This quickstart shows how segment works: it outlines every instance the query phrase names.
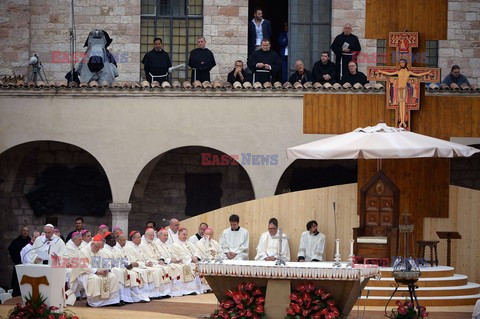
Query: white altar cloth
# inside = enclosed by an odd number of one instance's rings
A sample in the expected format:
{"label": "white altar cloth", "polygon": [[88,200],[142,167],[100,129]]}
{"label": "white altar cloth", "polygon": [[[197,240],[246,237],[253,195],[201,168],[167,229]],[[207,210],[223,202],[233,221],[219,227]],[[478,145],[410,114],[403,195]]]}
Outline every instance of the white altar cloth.
{"label": "white altar cloth", "polygon": [[227,260],[220,263],[199,263],[197,269],[200,274],[206,276],[222,276],[245,277],[293,279],[334,280],[361,280],[374,277],[379,278],[381,275],[380,270],[377,265],[356,265],[352,268],[347,266],[347,263],[341,263],[341,267],[334,267],[332,262],[287,262],[286,265],[275,265],[275,261],[257,261],[235,260]]}

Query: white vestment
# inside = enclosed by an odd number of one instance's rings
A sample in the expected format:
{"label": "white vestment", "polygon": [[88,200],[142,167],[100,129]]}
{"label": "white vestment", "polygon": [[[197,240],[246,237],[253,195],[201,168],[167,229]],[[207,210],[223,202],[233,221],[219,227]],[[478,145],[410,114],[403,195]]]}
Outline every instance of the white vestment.
{"label": "white vestment", "polygon": [[[257,253],[254,260],[263,260],[267,257],[275,257],[277,260],[279,256],[279,236],[278,231],[273,237],[268,233],[270,232],[266,232],[261,235],[256,249]],[[283,234],[282,239],[282,256],[285,261],[290,261],[290,253],[287,235]]]}
{"label": "white vestment", "polygon": [[319,232],[315,235],[310,234],[310,231],[304,231],[301,236],[300,241],[298,253],[297,257],[304,257],[306,262],[310,262],[313,260],[324,261],[325,236]]}
{"label": "white vestment", "polygon": [[22,264],[28,264],[33,263],[30,259],[30,255],[29,253],[33,246],[33,245],[34,244],[30,243],[25,246],[24,246],[20,252],[21,260]]}
{"label": "white vestment", "polygon": [[222,254],[227,254],[228,252],[232,252],[237,254],[234,259],[241,260],[248,260],[249,240],[249,235],[248,231],[244,228],[240,227],[238,230],[234,231],[230,228],[225,229],[222,233],[219,244],[221,249]]}
{"label": "white vestment", "polygon": [[220,247],[218,242],[212,239],[208,240],[205,238],[200,239],[196,244],[197,251],[198,253],[197,257],[201,259],[201,261],[217,260],[219,256],[220,252]]}
{"label": "white vestment", "polygon": [[182,269],[181,280],[183,282],[183,286],[180,288],[183,290],[183,294],[187,294],[194,293],[201,294],[203,291],[201,285],[200,277],[196,273],[196,264],[192,262],[193,257],[197,257],[198,253],[195,245],[188,241],[178,241],[172,246],[172,250],[175,258],[180,259],[181,264],[183,265]]}
{"label": "white vestment", "polygon": [[46,239],[45,235],[40,235],[35,241],[32,248],[29,253],[30,254],[29,258],[31,263],[35,263],[35,259],[38,257],[44,260],[48,260],[48,264],[50,265],[52,264],[51,257],[52,255],[56,255],[62,258],[65,252],[65,244],[61,238],[53,234],[50,240]]}
{"label": "white vestment", "polygon": [[190,242],[194,244],[195,244],[200,240],[197,235],[197,234],[190,236],[188,240]]}
{"label": "white vestment", "polygon": [[95,307],[103,306],[120,303],[119,292],[119,282],[116,276],[112,272],[108,272],[105,276],[96,274],[97,270],[104,269],[102,266],[102,259],[105,255],[100,253],[101,250],[96,253],[92,252],[91,244],[81,249],[79,255],[81,262],[79,266],[72,269],[72,273],[70,278],[71,290],[76,291],[82,288],[86,290],[87,300],[90,306]]}
{"label": "white vestment", "polygon": [[179,242],[178,235],[178,230],[175,234],[169,227],[168,230],[168,243],[172,245],[177,242]]}

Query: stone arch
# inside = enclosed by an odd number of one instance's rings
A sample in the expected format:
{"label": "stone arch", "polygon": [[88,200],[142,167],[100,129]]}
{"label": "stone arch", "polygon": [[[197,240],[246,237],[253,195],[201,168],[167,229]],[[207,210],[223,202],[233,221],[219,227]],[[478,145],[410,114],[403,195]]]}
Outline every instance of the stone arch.
{"label": "stone arch", "polygon": [[[79,216],[84,217],[86,228],[93,231],[96,226],[102,223],[110,223],[111,219],[108,204],[111,200],[111,190],[109,180],[101,164],[93,155],[83,148],[73,144],[50,140],[38,140],[23,143],[12,146],[0,153],[0,217],[3,222],[0,225],[0,247],[4,252],[10,242],[19,235],[19,228],[25,225],[30,227],[30,233],[34,230],[42,231],[42,227],[47,221],[56,220],[55,226],[61,230],[65,238],[74,227],[74,219]],[[36,190],[40,198],[46,194],[42,190],[48,189],[49,194],[58,194],[58,188],[66,188],[72,180],[77,180],[76,187],[91,179],[91,183],[82,189],[87,189],[98,183],[92,181],[98,175],[92,175],[92,172],[98,172],[101,180],[103,181],[100,185],[106,194],[104,202],[94,207],[105,208],[103,216],[98,216],[78,213],[68,214],[53,212],[36,214],[27,195]],[[13,266],[8,256],[4,254],[0,259],[1,263],[0,270],[0,286],[10,286],[11,273],[9,272]],[[61,184],[56,178],[54,183],[46,183],[45,172],[54,172],[60,173],[69,172],[73,174],[66,176]],[[91,196],[92,192],[81,192],[83,197],[78,203],[97,204],[97,198]],[[69,191],[76,192],[79,188],[71,187]],[[55,203],[65,203],[62,199]]]}
{"label": "stone arch", "polygon": [[[174,148],[155,157],[140,172],[131,193],[129,202],[133,205],[129,217],[129,229],[141,229],[147,220],[153,220],[157,222],[174,217],[181,219],[218,208],[253,199],[255,198],[252,182],[247,172],[240,163],[223,152],[210,147],[194,145]],[[203,195],[209,199],[203,203],[199,203],[196,208],[190,199]],[[215,205],[214,200],[219,200]]]}
{"label": "stone arch", "polygon": [[357,160],[311,160],[297,159],[288,166],[284,171],[277,184],[275,195],[290,192],[318,188],[346,184],[357,182]]}

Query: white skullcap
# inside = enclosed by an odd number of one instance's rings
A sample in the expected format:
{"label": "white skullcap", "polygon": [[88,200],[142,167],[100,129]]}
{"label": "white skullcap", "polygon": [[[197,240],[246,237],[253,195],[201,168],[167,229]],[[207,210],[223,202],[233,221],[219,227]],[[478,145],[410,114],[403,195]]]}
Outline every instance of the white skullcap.
{"label": "white skullcap", "polygon": [[54,226],[51,224],[47,224],[43,227],[50,227],[54,229]]}

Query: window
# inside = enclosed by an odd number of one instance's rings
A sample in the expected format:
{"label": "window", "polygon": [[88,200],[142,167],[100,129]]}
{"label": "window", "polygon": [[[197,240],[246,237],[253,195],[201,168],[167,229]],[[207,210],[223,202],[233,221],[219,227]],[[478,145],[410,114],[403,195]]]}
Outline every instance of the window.
{"label": "window", "polygon": [[[173,71],[171,78],[172,81],[177,80],[181,82],[189,78],[188,65],[189,52],[196,47],[196,38],[203,35],[203,0],[142,0],[141,5],[141,45],[140,50],[142,59],[145,53],[153,48],[153,40],[156,36],[162,38],[164,46],[164,50],[169,53],[173,66],[185,63],[185,67]],[[141,75],[143,80],[145,77],[143,64],[140,63]]]}
{"label": "window", "polygon": [[426,67],[438,67],[438,40],[426,40],[426,61],[425,63]]}
{"label": "window", "polygon": [[386,40],[384,39],[378,39],[377,42],[377,54],[376,65],[379,66],[385,66],[386,64],[387,57],[386,56]]}
{"label": "window", "polygon": [[329,51],[331,42],[331,0],[294,0],[289,2],[289,52],[293,52],[289,56],[289,62],[290,74],[295,71],[295,61],[299,59],[303,61],[307,69],[311,70],[314,63],[320,59],[320,53],[323,51]]}

